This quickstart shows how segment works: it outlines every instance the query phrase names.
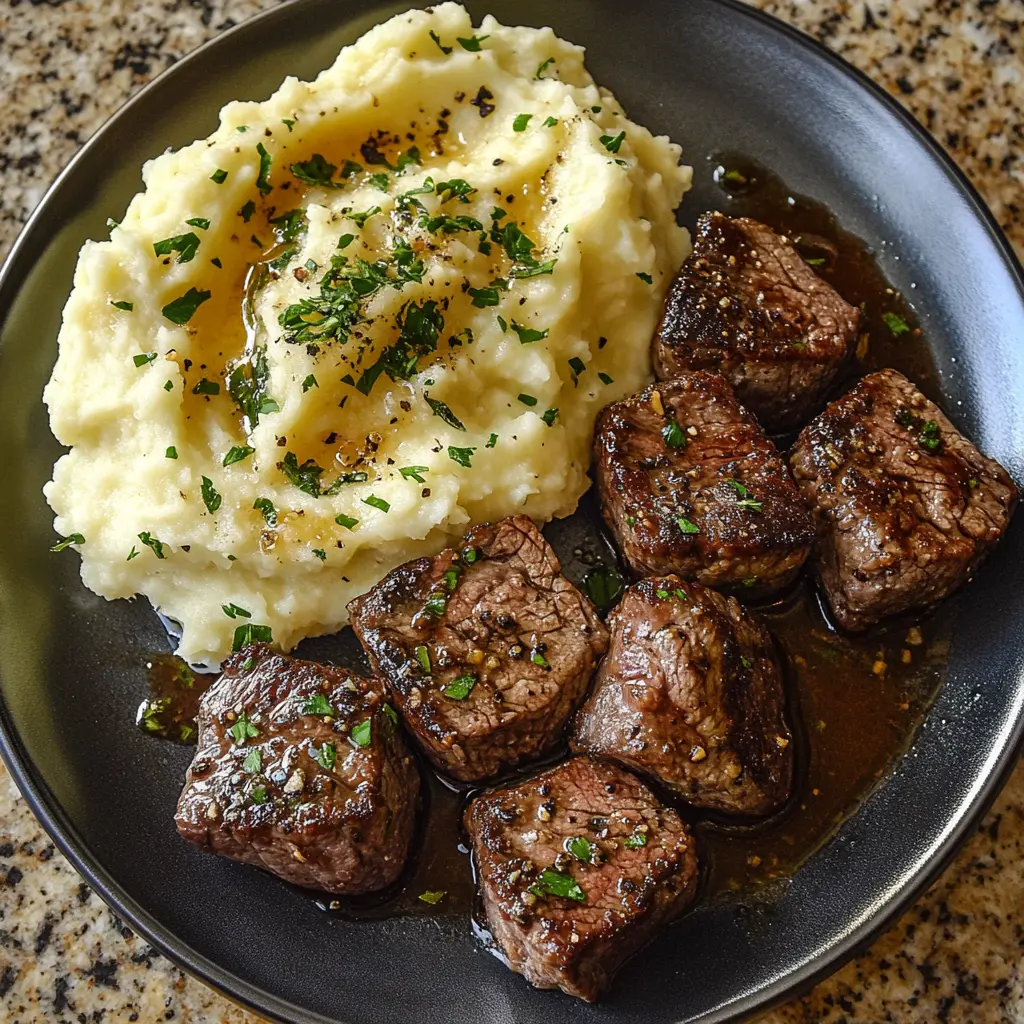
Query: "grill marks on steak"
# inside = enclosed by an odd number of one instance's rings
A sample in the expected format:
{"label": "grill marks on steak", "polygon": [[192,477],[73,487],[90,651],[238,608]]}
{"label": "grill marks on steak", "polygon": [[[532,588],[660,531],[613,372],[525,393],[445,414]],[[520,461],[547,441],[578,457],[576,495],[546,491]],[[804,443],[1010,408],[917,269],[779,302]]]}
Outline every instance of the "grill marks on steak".
{"label": "grill marks on steak", "polygon": [[598,417],[595,438],[595,474],[603,513],[629,566],[640,575],[673,572],[711,586],[740,586],[750,595],[777,590],[793,580],[808,555],[814,536],[813,522],[778,452],[751,415],[740,406],[723,376],[698,372],[652,385],[635,396],[606,407]]}
{"label": "grill marks on steak", "polygon": [[487,793],[475,799],[466,811],[466,826],[471,836],[487,924],[512,968],[539,988],[554,988],[591,1001],[607,988],[616,970],[662,926],[682,913],[696,894],[698,872],[694,841],[676,811],[663,806],[645,785],[619,767],[581,756],[513,787]]}
{"label": "grill marks on steak", "polygon": [[610,618],[611,646],[601,666],[592,692],[578,714],[571,746],[574,750],[612,758],[653,777],[694,806],[750,815],[766,814],[778,809],[790,794],[793,772],[792,737],[786,721],[782,676],[771,635],[756,616],[742,608],[737,601],[673,576],[646,579],[628,589]]}
{"label": "grill marks on steak", "polygon": [[867,376],[802,431],[790,455],[796,483],[815,506],[818,525],[817,563],[821,581],[837,622],[848,630],[862,630],[887,616],[937,602],[963,583],[997,542],[1007,526],[1018,497],[1017,488],[1001,465],[980,453],[910,381],[889,368]]}
{"label": "grill marks on steak", "polygon": [[700,215],[693,252],[683,265],[667,297],[664,313],[653,343],[654,367],[659,380],[702,368],[722,373],[735,388],[739,400],[772,432],[796,428],[818,406],[855,344],[860,314],[810,268],[786,239],[758,221],[711,212]]}
{"label": "grill marks on steak", "polygon": [[607,647],[607,632],[591,603],[561,574],[558,558],[530,519],[519,516],[472,529],[465,537],[464,547],[407,563],[387,575],[374,589],[349,604],[352,624],[377,673],[384,678],[406,724],[441,771],[464,781],[484,780],[511,766],[541,756],[558,743],[568,720],[583,697],[599,659]]}
{"label": "grill marks on steak", "polygon": [[202,698],[198,718],[198,747],[178,803],[176,823],[182,837],[214,853],[263,868],[294,884],[340,894],[359,894],[384,888],[396,879],[404,865],[413,831],[420,782],[415,764],[397,728],[396,717],[372,683],[339,668],[291,658],[262,645],[250,645],[226,661],[222,675]]}

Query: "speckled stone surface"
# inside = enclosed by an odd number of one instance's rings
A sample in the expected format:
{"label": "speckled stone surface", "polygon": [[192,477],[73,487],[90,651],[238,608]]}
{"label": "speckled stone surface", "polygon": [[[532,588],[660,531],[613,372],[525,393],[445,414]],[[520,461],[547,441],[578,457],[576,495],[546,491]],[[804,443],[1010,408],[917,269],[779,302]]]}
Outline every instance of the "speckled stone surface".
{"label": "speckled stone surface", "polygon": [[[981,828],[932,890],[866,952],[803,998],[764,1017],[761,1024],[872,1024],[876,1022],[989,1024],[1024,1023],[1024,767],[1018,769]],[[9,0],[0,9],[0,154],[0,257],[5,254],[26,216],[76,149],[129,95],[193,47],[234,23],[274,4],[273,0]],[[871,75],[925,123],[972,178],[1018,250],[1024,256],[1024,0],[868,0],[754,0],[760,6],[818,38]],[[258,1022],[177,970],[122,924],[86,886],[47,839],[0,767],[0,1020],[6,1024],[181,1021],[190,1024]]]}

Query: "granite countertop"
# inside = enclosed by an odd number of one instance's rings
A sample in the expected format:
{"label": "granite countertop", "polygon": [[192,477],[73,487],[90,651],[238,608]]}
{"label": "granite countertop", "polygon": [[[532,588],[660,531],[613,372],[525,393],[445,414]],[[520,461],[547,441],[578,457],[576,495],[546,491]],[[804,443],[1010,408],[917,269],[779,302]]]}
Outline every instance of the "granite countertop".
{"label": "granite countertop", "polygon": [[[865,953],[802,998],[764,1017],[761,1024],[892,1022],[963,1022],[971,1024],[1024,1021],[1024,766],[1018,768],[983,825],[938,883]],[[0,9],[0,85],[6,101],[0,112],[0,165],[5,179],[0,198],[0,258],[4,255],[31,209],[72,154],[128,96],[197,44],[276,2],[273,0],[10,0]],[[755,0],[755,4],[781,17],[837,50],[883,85],[933,132],[977,185],[1018,251],[1024,256],[1024,8],[1021,0]],[[10,1024],[176,1020],[198,1024],[258,1021],[176,969],[117,919],[56,851],[0,767],[0,1018]]]}

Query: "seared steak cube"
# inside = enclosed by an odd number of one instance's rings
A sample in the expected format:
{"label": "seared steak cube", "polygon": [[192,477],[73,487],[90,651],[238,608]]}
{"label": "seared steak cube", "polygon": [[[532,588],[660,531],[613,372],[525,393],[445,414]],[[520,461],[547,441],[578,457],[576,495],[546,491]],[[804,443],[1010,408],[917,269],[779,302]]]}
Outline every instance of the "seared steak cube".
{"label": "seared steak cube", "polygon": [[201,699],[198,718],[198,747],[178,803],[176,823],[181,836],[214,853],[263,868],[294,884],[338,894],[356,894],[382,889],[394,881],[404,866],[413,832],[419,785],[418,771],[397,726],[397,717],[374,684],[339,668],[291,658],[262,645],[251,645],[230,657],[221,676]]}
{"label": "seared steak cube", "polygon": [[838,625],[852,631],[863,630],[885,617],[940,601],[966,580],[998,541],[1010,519],[1018,497],[1017,488],[1001,465],[979,452],[909,380],[889,368],[867,376],[802,431],[790,455],[797,484],[815,508],[818,526],[817,565],[823,587]]}
{"label": "seared steak cube", "polygon": [[470,530],[459,549],[450,548],[433,558],[416,559],[390,572],[372,591],[349,604],[352,624],[377,673],[384,678],[406,724],[440,770],[462,781],[487,780],[505,768],[543,755],[558,743],[568,720],[581,701],[607,641],[607,632],[592,605],[560,572],[559,560],[530,518],[519,516]]}
{"label": "seared steak cube", "polygon": [[510,788],[494,791],[474,799],[464,816],[471,839],[488,927],[510,966],[539,988],[558,988],[591,1002],[607,988],[619,966],[649,940],[657,929],[683,912],[696,894],[698,871],[694,840],[676,811],[666,807],[636,777],[616,766],[584,757],[574,759]]}
{"label": "seared steak cube", "polygon": [[778,452],[750,414],[739,405],[724,377],[699,372],[652,385],[633,397],[606,407],[598,417],[595,438],[595,472],[603,513],[629,566],[640,575],[674,572],[707,585],[740,587],[749,596],[778,589],[793,580],[808,555],[814,536],[812,520]]}
{"label": "seared steak cube", "polygon": [[577,716],[572,745],[574,750],[612,758],[655,778],[693,806],[759,816],[778,809],[789,796],[793,772],[793,742],[787,725],[781,672],[771,635],[758,619],[735,600],[672,576],[646,579],[628,589],[609,620],[611,639],[610,651],[600,667],[594,689]]}
{"label": "seared steak cube", "polygon": [[708,369],[722,373],[735,388],[738,398],[770,432],[794,429],[815,411],[854,346],[859,324],[859,311],[848,303],[803,260],[787,239],[757,221],[710,212],[700,216],[693,251],[681,269],[667,297],[664,313],[653,343],[653,359],[658,379],[670,378],[691,370]]}

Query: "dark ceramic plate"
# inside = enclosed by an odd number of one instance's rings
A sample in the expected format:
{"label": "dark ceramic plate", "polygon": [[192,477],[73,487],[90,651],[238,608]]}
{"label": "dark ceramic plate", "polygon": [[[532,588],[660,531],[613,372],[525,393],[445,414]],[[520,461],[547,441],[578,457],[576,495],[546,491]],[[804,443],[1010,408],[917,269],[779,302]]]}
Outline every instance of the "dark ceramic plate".
{"label": "dark ceramic plate", "polygon": [[[311,77],[368,27],[406,6],[359,0],[298,0],[231,31],[178,64],[125,107],[81,152],[40,205],[4,270],[0,288],[0,435],[8,469],[0,545],[0,680],[4,757],[55,842],[120,915],[182,965],[244,1003],[287,1021],[618,1022],[720,1021],[765,1007],[833,969],[881,928],[936,874],[992,799],[1015,755],[1024,720],[1024,530],[1019,519],[995,559],[946,615],[951,646],[946,682],[908,750],[840,832],[785,884],[755,902],[701,905],[623,970],[609,1000],[596,1008],[531,989],[475,944],[464,915],[436,914],[356,922],[330,916],[268,875],[212,859],[179,841],[170,819],[189,750],[150,740],[129,726],[144,687],[140,666],[147,653],[167,648],[159,625],[145,602],[107,604],[81,587],[75,556],[48,556],[51,517],[40,492],[57,452],[39,396],[55,357],[55,340],[79,245],[126,207],[145,159],[210,133],[224,101],[269,95],[287,73]],[[726,0],[624,3],[614,0],[495,0],[468,4],[478,18],[490,9],[506,23],[545,24],[588,48],[591,72],[615,91],[632,118],[679,141],[698,173],[682,217],[721,202],[705,157],[724,147],[775,169],[796,190],[826,202],[846,229],[877,244],[880,265],[894,286],[913,300],[933,352],[943,404],[960,428],[1024,479],[1024,291],[1020,268],[981,202],[936,145],[892,101],[842,62],[782,25]]]}

